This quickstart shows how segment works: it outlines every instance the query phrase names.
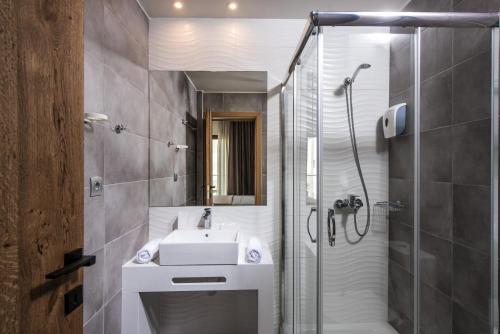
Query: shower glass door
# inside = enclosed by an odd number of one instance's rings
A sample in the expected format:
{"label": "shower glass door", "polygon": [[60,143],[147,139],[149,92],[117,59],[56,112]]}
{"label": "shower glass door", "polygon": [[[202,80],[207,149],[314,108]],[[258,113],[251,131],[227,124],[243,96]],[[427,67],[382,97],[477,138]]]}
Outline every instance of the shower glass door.
{"label": "shower glass door", "polygon": [[498,97],[494,82],[498,82],[498,38],[497,29],[479,28],[420,28],[420,114],[418,128],[419,137],[420,167],[419,183],[420,219],[415,231],[419,236],[418,290],[419,294],[419,328],[422,333],[494,333],[492,326],[495,310],[492,306],[497,285],[495,281],[495,246],[491,238],[497,236],[495,213],[497,209],[498,171],[498,139],[495,134],[498,123]]}
{"label": "shower glass door", "polygon": [[[386,27],[323,27],[323,69],[321,93],[322,105],[322,140],[321,163],[323,190],[321,195],[323,211],[322,276],[322,318],[323,333],[352,333],[361,334],[374,332],[386,334],[398,333],[392,325],[410,328],[413,314],[413,282],[411,273],[413,241],[411,230],[413,222],[412,199],[413,187],[412,122],[410,113],[404,134],[394,140],[384,139],[382,118],[389,106],[402,102],[411,105],[413,70],[413,30],[400,31]],[[391,41],[397,41],[405,45],[392,60],[395,64],[391,63]],[[391,66],[398,66],[398,72],[405,79],[391,83]],[[391,151],[400,152],[405,156],[391,156]],[[389,219],[394,221],[395,230],[389,227]],[[328,224],[331,232],[335,226],[335,235],[328,234]],[[389,242],[390,238],[397,239],[395,243]]]}
{"label": "shower glass door", "polygon": [[294,206],[296,211],[296,239],[295,250],[297,255],[295,264],[297,268],[296,275],[297,307],[295,316],[298,321],[297,333],[316,333],[317,325],[318,268],[317,229],[317,145],[317,97],[318,59],[317,55],[318,49],[317,40],[312,37],[305,48],[300,63],[295,69],[296,97],[294,160],[294,183],[296,187],[294,191]]}
{"label": "shower glass door", "polygon": [[[452,15],[437,23],[448,27],[406,28],[398,27],[322,27],[314,29],[284,90],[283,134],[284,232],[284,333],[357,334],[379,333],[383,334],[498,333],[498,226],[499,28],[488,28],[489,21],[483,17],[484,27],[464,28],[471,23],[463,21],[457,23],[460,28],[449,27],[454,19]],[[388,109],[405,110],[395,120],[387,113]],[[388,127],[389,119],[399,124],[393,128]]]}
{"label": "shower glass door", "polygon": [[283,279],[284,284],[283,293],[282,325],[285,333],[316,333],[318,320],[317,303],[318,287],[317,226],[318,222],[317,209],[317,80],[317,39],[311,38],[305,48],[300,61],[284,89],[282,103],[285,109],[282,115],[282,121],[284,125],[283,154],[284,226],[285,246],[283,260],[284,264]]}

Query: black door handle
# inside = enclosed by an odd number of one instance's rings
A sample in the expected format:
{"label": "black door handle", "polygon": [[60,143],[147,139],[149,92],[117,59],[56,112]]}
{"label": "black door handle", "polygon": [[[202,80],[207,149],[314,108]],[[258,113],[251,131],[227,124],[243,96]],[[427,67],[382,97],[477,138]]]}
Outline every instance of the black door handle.
{"label": "black door handle", "polygon": [[68,253],[64,254],[64,267],[50,273],[46,275],[46,279],[55,279],[73,272],[84,266],[86,267],[91,266],[96,263],[96,258],[93,254],[92,256],[83,255],[83,250],[80,248]]}

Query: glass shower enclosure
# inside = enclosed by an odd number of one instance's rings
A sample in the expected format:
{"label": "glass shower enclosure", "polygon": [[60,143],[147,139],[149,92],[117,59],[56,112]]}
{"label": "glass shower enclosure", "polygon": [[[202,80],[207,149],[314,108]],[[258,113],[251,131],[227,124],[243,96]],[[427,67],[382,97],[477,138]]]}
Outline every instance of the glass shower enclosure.
{"label": "glass shower enclosure", "polygon": [[499,38],[497,13],[348,13],[312,12],[282,87],[281,95],[283,218],[281,329],[286,334],[309,333],[355,334],[376,333],[498,333],[498,104]]}

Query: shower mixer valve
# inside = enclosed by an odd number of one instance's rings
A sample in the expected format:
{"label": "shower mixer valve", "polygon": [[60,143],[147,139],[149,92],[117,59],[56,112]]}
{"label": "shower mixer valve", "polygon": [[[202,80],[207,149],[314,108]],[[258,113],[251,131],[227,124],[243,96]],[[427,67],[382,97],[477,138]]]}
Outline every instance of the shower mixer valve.
{"label": "shower mixer valve", "polygon": [[363,207],[363,202],[360,198],[360,196],[352,194],[349,194],[346,199],[339,199],[335,201],[335,208],[340,209],[350,209],[354,211],[354,213],[357,213],[360,208]]}

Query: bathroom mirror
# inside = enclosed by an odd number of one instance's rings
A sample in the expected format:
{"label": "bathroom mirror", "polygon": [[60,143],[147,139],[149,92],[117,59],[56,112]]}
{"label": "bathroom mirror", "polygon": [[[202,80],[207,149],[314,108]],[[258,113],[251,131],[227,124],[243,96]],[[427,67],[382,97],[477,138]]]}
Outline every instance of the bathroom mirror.
{"label": "bathroom mirror", "polygon": [[267,107],[267,72],[255,71],[155,71],[149,71],[150,119],[150,183],[150,206],[251,205],[266,205],[267,189],[266,185]]}

